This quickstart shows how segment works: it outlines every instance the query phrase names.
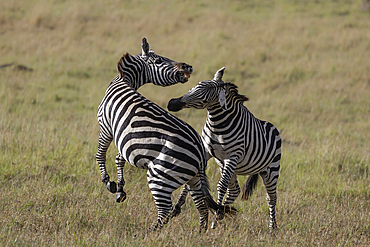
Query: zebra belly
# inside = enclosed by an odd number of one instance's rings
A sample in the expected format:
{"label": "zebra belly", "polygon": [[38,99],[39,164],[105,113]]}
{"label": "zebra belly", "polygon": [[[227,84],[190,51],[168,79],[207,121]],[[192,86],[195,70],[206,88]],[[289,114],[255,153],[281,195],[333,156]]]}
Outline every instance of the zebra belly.
{"label": "zebra belly", "polygon": [[228,152],[224,149],[222,149],[222,146],[218,146],[220,147],[214,147],[211,149],[207,149],[212,155],[213,156],[221,160],[223,160],[229,158],[230,158],[230,153]]}
{"label": "zebra belly", "polygon": [[[263,171],[272,161],[275,156],[275,148],[269,153],[263,153],[256,156],[250,157],[252,155],[248,152],[245,152],[243,156],[239,158],[236,166],[235,173],[237,175],[250,175],[259,173]],[[232,155],[236,153],[236,151],[232,152],[222,149],[222,145],[217,145],[213,144],[212,146],[208,145],[205,145],[208,152],[213,156],[221,169],[223,167],[225,159],[231,159]]]}
{"label": "zebra belly", "polygon": [[[145,169],[151,168],[161,173],[161,172],[170,176],[183,184],[195,176],[198,172],[200,160],[193,154],[187,153],[187,155],[181,157],[169,149],[174,148],[179,152],[186,153],[186,150],[179,147],[175,148],[173,144],[163,139],[151,138],[147,138],[145,139],[133,139],[125,144],[120,154],[132,165],[138,168]],[[192,159],[192,163],[188,162]]]}
{"label": "zebra belly", "polygon": [[[154,160],[161,155],[161,153],[155,150],[148,149],[148,147],[143,145],[142,146],[142,148],[136,148],[128,152],[127,150],[122,150],[124,154],[125,153],[124,157],[126,156],[128,162],[133,166],[143,169],[148,169],[149,165],[153,164],[153,160]],[[141,146],[140,144],[138,145],[136,143],[136,146]]]}
{"label": "zebra belly", "polygon": [[[160,160],[155,160],[151,163],[150,163],[148,168],[149,170],[148,174],[152,175],[151,176],[151,180],[165,181],[162,188],[172,187],[173,188],[178,188],[193,178],[198,173],[198,169],[194,167],[187,167],[188,164],[182,163],[184,162],[179,162],[170,167],[167,165],[163,165],[163,162]],[[191,169],[182,169],[185,167],[189,168]]]}
{"label": "zebra belly", "polygon": [[130,162],[129,163],[138,168],[144,169],[148,169],[148,167],[152,162],[151,160],[146,158],[141,158],[143,159],[139,159],[135,164]]}
{"label": "zebra belly", "polygon": [[257,163],[257,161],[255,160],[247,162],[249,161],[248,157],[244,157],[244,159],[239,163],[237,165],[235,172],[236,175],[251,175],[256,174],[261,172],[269,166],[274,157],[274,155],[272,155],[270,159],[270,157],[262,162]]}

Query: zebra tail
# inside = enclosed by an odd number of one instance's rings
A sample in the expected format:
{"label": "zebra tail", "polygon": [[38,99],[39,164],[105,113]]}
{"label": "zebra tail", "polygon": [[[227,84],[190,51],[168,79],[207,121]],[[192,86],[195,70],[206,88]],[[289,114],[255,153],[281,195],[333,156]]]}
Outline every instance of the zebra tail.
{"label": "zebra tail", "polygon": [[253,193],[253,191],[256,187],[258,180],[259,175],[258,174],[254,174],[249,176],[246,182],[243,186],[242,190],[242,194],[241,199],[244,200],[248,200]]}
{"label": "zebra tail", "polygon": [[223,215],[226,214],[235,215],[237,211],[237,209],[233,207],[224,205],[220,205],[215,201],[213,199],[210,193],[210,189],[208,179],[204,171],[200,171],[201,189],[203,193],[204,197],[208,207],[212,212],[212,213],[217,212],[222,214],[223,211]]}

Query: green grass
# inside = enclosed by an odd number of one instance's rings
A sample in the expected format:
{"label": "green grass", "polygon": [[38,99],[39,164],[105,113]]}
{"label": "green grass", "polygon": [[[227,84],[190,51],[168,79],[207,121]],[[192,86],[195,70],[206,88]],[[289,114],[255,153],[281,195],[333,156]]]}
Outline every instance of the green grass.
{"label": "green grass", "polygon": [[[0,246],[274,246],[368,246],[370,242],[370,167],[369,163],[370,131],[370,35],[370,12],[358,10],[362,1],[292,1],[210,1],[97,1],[40,0],[36,1],[0,1],[0,65],[14,63],[0,70]],[[147,185],[145,172],[126,164],[125,173],[127,200],[119,205],[100,181],[100,172],[95,160],[99,128],[96,118],[96,110],[110,81],[116,74],[115,65],[124,53],[138,54],[141,50],[142,37],[147,38],[151,48],[161,55],[193,65],[194,73],[188,83],[165,88],[146,85],[139,90],[144,96],[165,108],[169,99],[184,94],[201,80],[210,79],[219,68],[226,67],[223,79],[237,84],[241,93],[251,98],[246,105],[256,117],[272,122],[282,133],[282,165],[278,188],[277,220],[279,227],[273,239],[268,232],[268,209],[265,199],[265,190],[261,181],[250,201],[243,202],[238,199],[234,205],[241,211],[236,218],[224,220],[216,230],[210,230],[204,235],[198,235],[199,216],[190,197],[180,216],[172,220],[160,232],[143,239],[133,237],[149,227],[156,219],[157,211]],[[187,109],[174,114],[189,123],[200,133],[206,118],[206,110]],[[220,175],[213,159],[207,169],[213,197],[217,197],[216,185]],[[107,168],[112,178],[116,180],[114,158],[117,151],[113,145],[109,150]],[[239,177],[239,184],[245,183],[246,177]],[[21,70],[20,64],[33,70]],[[179,192],[173,194],[174,201]]]}

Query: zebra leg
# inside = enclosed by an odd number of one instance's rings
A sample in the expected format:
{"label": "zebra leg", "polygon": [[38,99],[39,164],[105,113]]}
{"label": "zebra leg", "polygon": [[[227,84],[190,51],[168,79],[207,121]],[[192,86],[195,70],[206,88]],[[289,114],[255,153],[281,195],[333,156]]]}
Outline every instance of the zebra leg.
{"label": "zebra leg", "polygon": [[176,188],[173,186],[165,186],[168,185],[173,185],[173,182],[163,177],[150,167],[148,168],[147,177],[149,188],[153,196],[155,204],[156,204],[158,212],[158,216],[156,222],[147,230],[146,234],[148,234],[152,231],[155,231],[162,228],[164,224],[168,222],[172,208],[172,204],[171,197],[172,192],[180,186]]}
{"label": "zebra leg", "polygon": [[119,202],[123,202],[126,198],[126,194],[123,190],[123,185],[124,187],[125,183],[123,176],[123,168],[125,164],[125,159],[118,153],[115,160],[117,168],[117,177],[118,175],[117,181],[118,187],[116,195],[116,202],[121,203]]}
{"label": "zebra leg", "polygon": [[100,170],[101,174],[101,178],[102,182],[106,185],[108,190],[113,193],[117,192],[116,191],[116,187],[114,181],[113,183],[109,181],[109,176],[107,172],[105,162],[106,164],[106,153],[108,149],[111,142],[112,142],[113,138],[111,134],[106,132],[101,128],[100,133],[98,145],[98,149],[96,155],[96,159],[99,165]]}
{"label": "zebra leg", "polygon": [[224,204],[225,205],[229,205],[233,203],[239,195],[241,190],[238,183],[236,174],[234,173],[232,176],[228,185],[227,194]]}
{"label": "zebra leg", "polygon": [[188,190],[186,186],[185,185],[180,195],[176,204],[175,205],[173,210],[171,214],[171,218],[174,217],[178,216],[181,212],[181,208],[185,203],[188,192]]}
{"label": "zebra leg", "polygon": [[206,232],[208,227],[208,220],[209,212],[207,204],[205,200],[204,199],[203,193],[201,189],[201,184],[199,174],[198,174],[188,182],[186,186],[190,186],[188,188],[189,192],[193,199],[195,203],[197,209],[200,215],[200,228],[199,232],[202,233],[202,231]]}
{"label": "zebra leg", "polygon": [[[234,173],[236,166],[236,159],[225,159],[223,165],[220,161],[220,160],[216,159],[216,161],[220,167],[221,177],[220,181],[219,181],[217,186],[218,196],[218,200],[217,202],[220,206],[223,202],[223,200],[228,188],[231,179]],[[213,229],[216,228],[218,220],[222,220],[224,216],[224,214],[220,212],[215,212],[212,222],[211,228]]]}
{"label": "zebra leg", "polygon": [[[233,203],[236,199],[240,193],[240,191],[241,191],[238,183],[236,174],[234,173],[232,176],[228,185],[227,194],[224,205],[229,205]],[[212,222],[211,228],[214,229],[217,227],[218,221],[219,220],[221,220],[224,216],[224,214],[220,214],[220,212],[215,212]]]}
{"label": "zebra leg", "polygon": [[269,207],[270,215],[270,219],[269,226],[270,230],[277,228],[277,225],[275,217],[275,209],[277,198],[276,192],[278,177],[279,177],[280,161],[280,156],[276,156],[273,161],[265,170],[260,173],[260,175],[262,178],[267,192],[266,199]]}
{"label": "zebra leg", "polygon": [[217,203],[221,205],[222,203],[228,187],[229,185],[230,180],[233,175],[236,168],[237,162],[236,164],[236,159],[225,159],[224,161],[224,165],[219,163],[220,166],[221,176],[220,182],[219,180],[217,187],[218,195],[218,199]]}
{"label": "zebra leg", "polygon": [[[187,193],[188,195],[188,190],[186,186],[184,186],[183,190],[180,195],[177,202],[174,207],[174,210],[172,212],[171,217],[175,217],[179,215],[181,212],[181,206],[185,204]],[[208,152],[206,152],[206,156],[207,162],[211,157],[212,159],[212,155]]]}
{"label": "zebra leg", "polygon": [[[152,190],[154,188],[151,188],[152,195],[153,195],[155,203],[157,207],[158,212],[158,216],[156,222],[146,231],[148,235],[151,231],[155,231],[162,228],[164,224],[168,223],[169,220],[172,207],[172,203],[170,199],[171,195],[164,197],[162,196],[164,195],[159,195],[155,194],[156,190]],[[170,201],[166,204],[165,201]]]}

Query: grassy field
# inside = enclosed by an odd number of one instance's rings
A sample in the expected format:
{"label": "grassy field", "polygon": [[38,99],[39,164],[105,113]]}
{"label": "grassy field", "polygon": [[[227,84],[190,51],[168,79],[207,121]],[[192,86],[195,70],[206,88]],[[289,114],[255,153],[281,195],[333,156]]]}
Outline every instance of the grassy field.
{"label": "grassy field", "polygon": [[[370,12],[359,10],[362,0],[266,1],[249,0],[151,1],[85,1],[53,0],[17,1],[0,1],[0,246],[370,246]],[[139,90],[143,95],[164,108],[170,98],[182,95],[201,80],[210,79],[219,68],[226,67],[223,79],[238,84],[240,91],[251,99],[245,104],[256,117],[272,122],[282,132],[282,168],[278,186],[277,222],[279,227],[272,238],[268,230],[268,209],[265,199],[265,189],[260,181],[250,201],[243,202],[238,198],[235,204],[239,211],[238,217],[224,220],[218,228],[199,236],[199,216],[190,197],[180,216],[169,222],[162,231],[143,239],[134,239],[135,235],[147,229],[156,219],[157,211],[146,182],[146,173],[127,164],[125,170],[127,200],[121,204],[115,203],[115,196],[109,193],[101,182],[99,169],[95,159],[99,129],[96,117],[96,110],[112,78],[117,74],[115,67],[123,53],[141,53],[141,38],[147,38],[151,48],[161,55],[193,65],[194,73],[188,83],[165,88],[146,85]],[[195,128],[200,133],[206,118],[206,110],[187,109],[175,114]],[[207,170],[214,199],[219,173],[216,164],[212,159]],[[114,160],[116,148],[112,145],[109,150],[107,167],[112,179],[117,180]],[[240,185],[247,177],[239,177]]]}

